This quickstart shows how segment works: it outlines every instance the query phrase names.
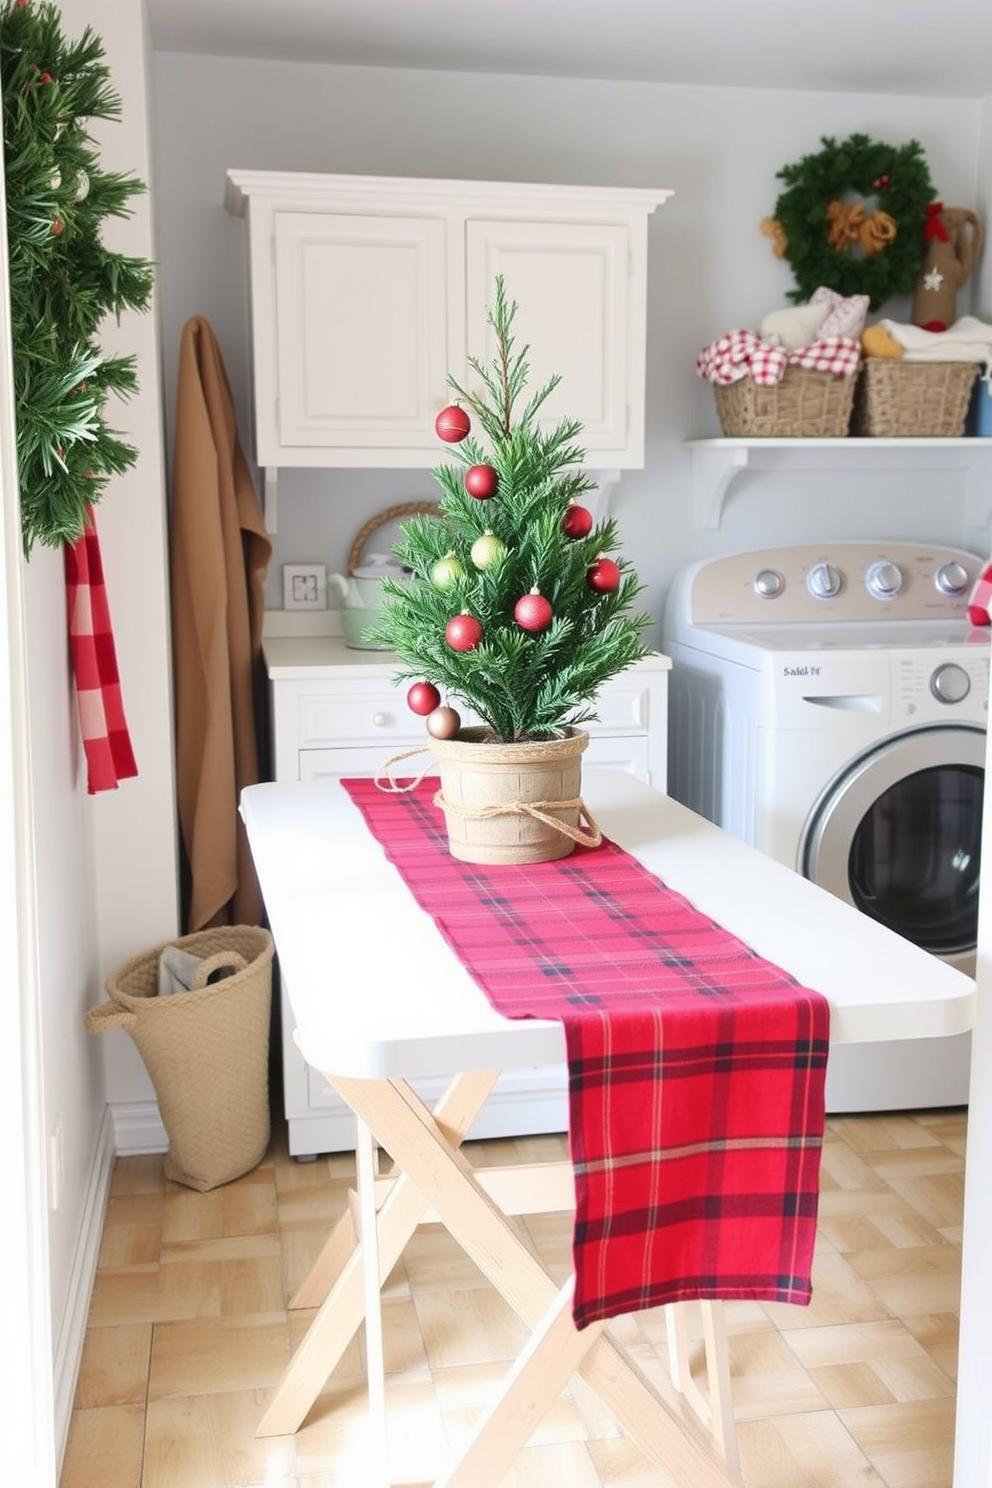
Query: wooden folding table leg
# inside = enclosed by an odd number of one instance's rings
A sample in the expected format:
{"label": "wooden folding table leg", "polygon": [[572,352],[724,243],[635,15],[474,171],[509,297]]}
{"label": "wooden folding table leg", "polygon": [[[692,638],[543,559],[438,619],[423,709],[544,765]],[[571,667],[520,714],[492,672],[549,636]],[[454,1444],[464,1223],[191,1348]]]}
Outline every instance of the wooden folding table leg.
{"label": "wooden folding table leg", "polygon": [[[318,1308],[328,1295],[355,1247],[357,1238],[353,1215],[349,1209],[337,1222],[316,1261],[289,1304],[291,1309]],[[499,1071],[477,1071],[455,1076],[432,1108],[432,1115],[456,1145],[464,1139],[479,1110],[499,1077]]]}
{"label": "wooden folding table leg", "polygon": [[368,1464],[369,1488],[389,1488],[388,1457],[385,1399],[385,1374],[379,1278],[378,1224],[375,1206],[376,1152],[374,1136],[362,1120],[357,1119],[356,1150],[365,1319],[366,1359],[370,1460]]}
{"label": "wooden folding table leg", "polygon": [[740,1468],[736,1430],[733,1409],[726,1327],[725,1310],[722,1302],[703,1299],[700,1304],[702,1316],[712,1430],[727,1467],[732,1473],[739,1474]]}
{"label": "wooden folding table leg", "polygon": [[686,1320],[689,1303],[679,1302],[667,1305],[665,1309],[666,1330],[669,1355],[669,1373],[673,1384],[713,1434],[725,1463],[732,1472],[739,1473],[739,1456],[733,1408],[724,1308],[722,1301],[700,1300],[705,1356],[707,1392],[703,1392],[692,1373]]}
{"label": "wooden folding table leg", "polygon": [[[363,1279],[360,1244],[356,1241],[334,1284],[316,1314],[268,1402],[255,1433],[257,1437],[295,1433],[364,1318]],[[400,1172],[377,1217],[381,1285],[389,1274],[429,1206],[426,1199],[407,1174]],[[439,1105],[440,1127],[434,1128],[448,1142],[460,1143],[499,1075],[496,1071],[475,1071],[456,1076]],[[356,1081],[357,1086],[385,1083]]]}
{"label": "wooden folding table leg", "polygon": [[[336,1087],[353,1110],[365,1120],[400,1167],[412,1177],[451,1234],[516,1311],[534,1329],[552,1312],[559,1289],[482,1187],[464,1155],[446,1141],[423,1104],[409,1087],[398,1081],[357,1081],[335,1078]],[[689,1412],[677,1413],[662,1399],[607,1332],[602,1333],[581,1361],[580,1370],[621,1424],[651,1459],[663,1466],[672,1476],[697,1488],[729,1488],[739,1482],[714,1455],[711,1442],[701,1434],[698,1422]],[[474,1488],[494,1488],[498,1480],[482,1464]]]}
{"label": "wooden folding table leg", "polygon": [[547,1313],[510,1370],[499,1393],[477,1422],[470,1444],[453,1469],[436,1481],[435,1488],[479,1488],[480,1483],[501,1481],[548,1410],[607,1325],[598,1321],[579,1333],[570,1319],[575,1279],[570,1279],[557,1295]]}

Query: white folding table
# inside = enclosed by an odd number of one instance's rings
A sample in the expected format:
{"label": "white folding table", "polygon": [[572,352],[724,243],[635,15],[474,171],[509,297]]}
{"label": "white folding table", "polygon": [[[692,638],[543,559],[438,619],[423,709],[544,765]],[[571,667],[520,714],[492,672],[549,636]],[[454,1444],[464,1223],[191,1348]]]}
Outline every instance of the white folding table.
{"label": "white folding table", "polygon": [[[709,1390],[704,1393],[689,1369],[683,1306],[667,1308],[672,1390],[653,1386],[629,1359],[605,1322],[576,1331],[570,1313],[572,1281],[558,1287],[515,1233],[510,1216],[571,1206],[571,1173],[567,1164],[474,1172],[460,1148],[478,1111],[502,1070],[565,1062],[564,1032],[559,1022],[505,1019],[495,1011],[409,893],[338,781],[266,783],[244,790],[241,808],[302,1053],[357,1115],[357,1195],[291,1305],[318,1310],[264,1411],[258,1435],[295,1433],[363,1320],[366,1325],[370,1412],[380,1419],[381,1460],[370,1467],[369,1484],[388,1485],[379,1289],[419,1222],[440,1220],[533,1331],[459,1460],[437,1477],[436,1488],[495,1488],[573,1372],[580,1372],[648,1457],[694,1488],[723,1488],[740,1481],[721,1304],[702,1304]],[[975,982],[624,772],[590,768],[583,775],[583,797],[604,832],[660,878],[766,958],[829,998],[832,1043],[955,1035],[972,1027]],[[432,1113],[409,1083],[438,1075],[451,1081]],[[379,1178],[374,1157],[379,1145],[395,1160],[393,1176]]]}

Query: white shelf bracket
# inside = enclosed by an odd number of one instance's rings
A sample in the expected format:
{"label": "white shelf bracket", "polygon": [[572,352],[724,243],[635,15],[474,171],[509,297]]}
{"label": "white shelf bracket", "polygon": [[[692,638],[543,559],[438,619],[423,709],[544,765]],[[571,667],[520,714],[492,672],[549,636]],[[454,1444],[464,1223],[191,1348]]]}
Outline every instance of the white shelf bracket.
{"label": "white shelf bracket", "polygon": [[695,446],[691,452],[693,471],[695,521],[700,528],[715,529],[719,527],[722,510],[728,489],[737,475],[748,468],[750,461],[750,449],[744,445],[707,448]]}

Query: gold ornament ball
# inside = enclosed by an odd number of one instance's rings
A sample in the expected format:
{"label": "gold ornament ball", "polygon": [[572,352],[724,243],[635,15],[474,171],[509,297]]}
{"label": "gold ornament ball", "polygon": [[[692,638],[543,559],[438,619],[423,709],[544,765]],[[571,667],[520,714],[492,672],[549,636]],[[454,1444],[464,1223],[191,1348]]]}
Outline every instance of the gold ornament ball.
{"label": "gold ornament ball", "polygon": [[481,570],[485,570],[505,555],[507,546],[490,529],[486,529],[484,533],[473,543],[470,552],[471,559],[475,567]]}
{"label": "gold ornament ball", "polygon": [[461,726],[461,717],[452,707],[442,705],[429,714],[426,720],[426,726],[429,734],[434,738],[440,740],[447,740],[453,738]]}
{"label": "gold ornament ball", "polygon": [[436,588],[443,591],[449,588],[464,576],[464,570],[455,552],[449,552],[440,559],[436,561],[431,570],[431,581]]}

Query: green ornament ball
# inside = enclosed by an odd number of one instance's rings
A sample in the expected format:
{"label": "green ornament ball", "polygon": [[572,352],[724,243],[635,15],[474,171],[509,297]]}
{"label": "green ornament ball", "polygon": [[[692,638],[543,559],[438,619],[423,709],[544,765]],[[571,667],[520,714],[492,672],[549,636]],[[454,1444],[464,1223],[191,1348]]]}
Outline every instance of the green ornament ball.
{"label": "green ornament ball", "polygon": [[443,591],[448,589],[464,576],[464,570],[460,561],[452,551],[435,562],[431,570],[431,581],[436,588]]}
{"label": "green ornament ball", "polygon": [[496,563],[507,553],[506,545],[491,530],[487,529],[473,544],[470,551],[470,556],[475,567],[480,570],[484,570]]}

